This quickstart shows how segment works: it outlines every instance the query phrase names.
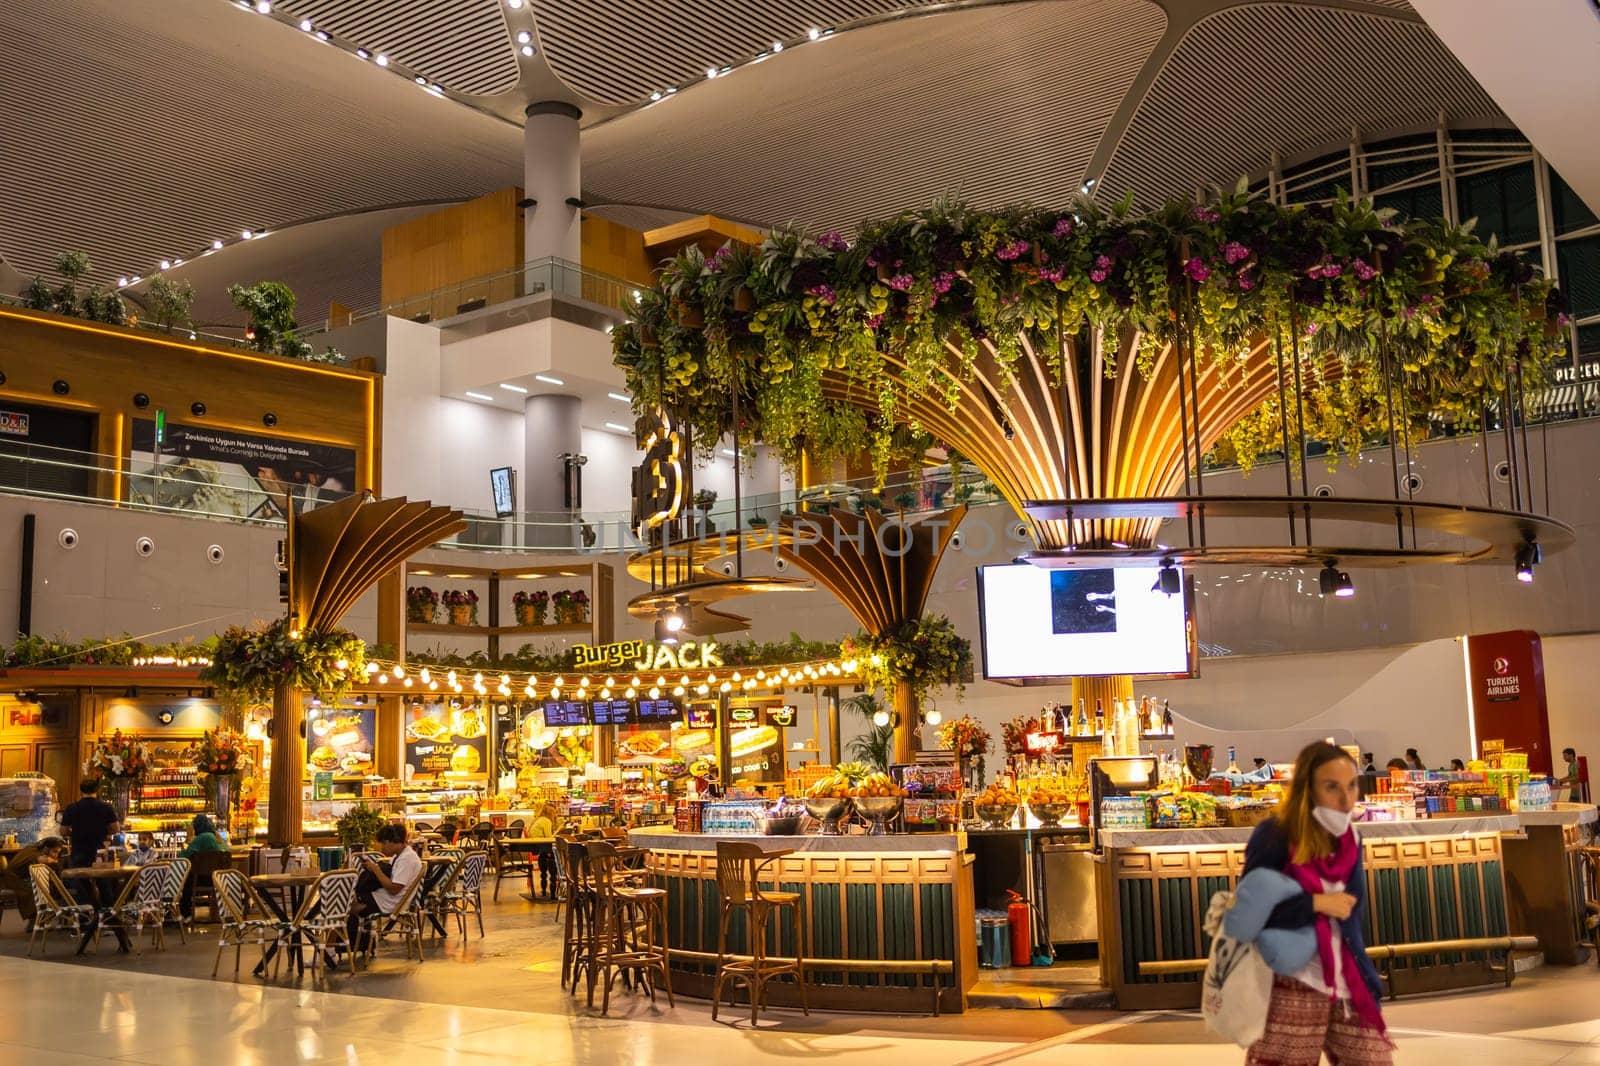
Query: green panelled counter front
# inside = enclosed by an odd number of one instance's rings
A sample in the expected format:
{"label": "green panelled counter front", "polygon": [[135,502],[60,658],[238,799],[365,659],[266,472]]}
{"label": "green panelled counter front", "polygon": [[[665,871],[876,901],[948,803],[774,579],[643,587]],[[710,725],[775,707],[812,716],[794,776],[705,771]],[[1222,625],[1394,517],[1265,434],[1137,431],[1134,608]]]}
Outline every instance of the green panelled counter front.
{"label": "green panelled counter front", "polygon": [[[1191,1008],[1200,1005],[1200,975],[1195,972],[1144,973],[1141,963],[1203,960],[1211,944],[1201,925],[1213,894],[1233,888],[1242,873],[1250,829],[1224,829],[1104,831],[1097,870],[1097,904],[1100,912],[1102,978],[1124,1010]],[[1364,928],[1369,946],[1420,944],[1437,941],[1506,937],[1508,933],[1507,893],[1501,834],[1519,830],[1514,814],[1361,824],[1360,828],[1369,901]],[[1394,995],[1504,982],[1503,951],[1481,950],[1398,956],[1382,965]]]}
{"label": "green panelled counter front", "polygon": [[[872,837],[758,836],[723,838],[757,843],[769,851],[795,849],[769,866],[773,876],[761,886],[770,891],[799,893],[802,899],[808,1000],[813,1008],[897,1011],[963,1010],[977,974],[971,861],[958,834],[915,834]],[[717,883],[716,836],[679,833],[662,827],[631,831],[630,842],[645,849],[651,883],[667,890],[667,942],[672,957],[674,991],[709,996],[716,967],[720,895]],[[766,939],[768,956],[794,957],[796,924],[788,911],[777,913]],[[741,909],[731,919],[725,954],[738,956],[748,950],[747,918]],[[793,983],[783,979],[768,985],[767,1002],[798,1004]]]}

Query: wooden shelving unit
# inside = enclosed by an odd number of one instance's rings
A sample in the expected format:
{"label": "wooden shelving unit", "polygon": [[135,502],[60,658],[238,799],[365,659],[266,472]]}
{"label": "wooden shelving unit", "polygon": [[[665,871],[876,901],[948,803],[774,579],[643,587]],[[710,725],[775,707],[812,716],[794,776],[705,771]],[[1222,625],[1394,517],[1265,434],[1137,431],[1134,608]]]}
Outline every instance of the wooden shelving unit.
{"label": "wooden shelving unit", "polygon": [[[499,657],[501,636],[583,636],[596,646],[613,640],[613,570],[609,564],[599,562],[517,566],[495,568],[459,565],[448,562],[419,561],[406,565],[405,584],[418,584],[417,578],[442,591],[441,583],[464,582],[486,582],[487,594],[480,599],[480,612],[487,615],[487,624],[467,625],[406,621],[406,633],[478,637],[487,639],[487,652],[491,659]],[[588,620],[582,623],[531,625],[502,624],[501,584],[508,582],[540,582],[566,578],[572,587],[583,587],[590,599]]]}

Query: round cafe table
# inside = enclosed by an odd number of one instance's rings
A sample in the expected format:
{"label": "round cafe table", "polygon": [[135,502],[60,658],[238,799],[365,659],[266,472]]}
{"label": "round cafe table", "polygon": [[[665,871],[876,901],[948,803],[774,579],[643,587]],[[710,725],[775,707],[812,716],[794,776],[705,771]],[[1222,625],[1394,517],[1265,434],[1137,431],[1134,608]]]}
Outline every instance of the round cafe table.
{"label": "round cafe table", "polygon": [[[281,872],[258,874],[249,879],[258,890],[258,896],[280,922],[288,923],[298,913],[304,901],[307,890],[319,880],[323,871],[310,869],[300,869]],[[264,976],[267,964],[276,956],[279,945],[272,943],[253,972],[256,976]],[[291,959],[303,972],[303,961],[298,935],[290,945]]]}
{"label": "round cafe table", "polygon": [[[102,924],[102,914],[116,900],[116,890],[112,886],[137,875],[142,868],[117,865],[104,866],[74,867],[63,869],[59,875],[70,887],[73,882],[87,882],[91,890],[95,912],[80,941],[77,954],[82,955]],[[119,920],[109,916],[104,920],[115,931],[121,952],[130,951],[130,944]]]}

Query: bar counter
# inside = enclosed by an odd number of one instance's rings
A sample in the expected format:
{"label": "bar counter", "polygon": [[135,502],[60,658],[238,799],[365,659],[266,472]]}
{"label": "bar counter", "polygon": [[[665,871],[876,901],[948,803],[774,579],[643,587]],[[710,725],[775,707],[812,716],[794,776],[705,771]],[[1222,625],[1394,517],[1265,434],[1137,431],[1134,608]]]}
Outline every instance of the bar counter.
{"label": "bar counter", "polygon": [[[1124,1010],[1192,1008],[1200,1003],[1199,973],[1143,974],[1140,963],[1202,959],[1210,943],[1201,926],[1212,894],[1233,888],[1242,873],[1250,827],[1182,830],[1112,830],[1101,833],[1102,852],[1097,859],[1096,897],[1100,919],[1102,979]],[[1518,816],[1502,814],[1359,824],[1367,884],[1366,938],[1369,945],[1398,945],[1510,935],[1502,834],[1520,834]],[[1499,983],[1506,978],[1492,951],[1478,950],[1399,956],[1388,969],[1391,992],[1402,994]]]}
{"label": "bar counter", "polygon": [[1512,932],[1537,937],[1548,964],[1577,965],[1589,959],[1585,921],[1592,888],[1579,849],[1594,843],[1598,810],[1592,805],[1556,802],[1551,810],[1520,812],[1518,818],[1522,832],[1504,840],[1508,907]]}
{"label": "bar counter", "polygon": [[[768,867],[775,875],[768,889],[801,894],[808,997],[812,1008],[881,1011],[928,1011],[937,1000],[937,1010],[963,1011],[977,975],[972,869],[963,834],[894,834],[882,836],[728,836],[680,833],[667,826],[630,830],[629,842],[643,849],[652,883],[667,889],[667,934],[675,992],[709,997],[716,967],[719,897],[715,848],[719,839],[755,843],[768,851],[794,850]],[[785,910],[766,939],[770,955],[793,957],[796,945],[795,925]],[[731,922],[726,954],[739,955],[748,949],[742,911]],[[783,979],[767,985],[768,1002],[798,1005],[794,983]]]}

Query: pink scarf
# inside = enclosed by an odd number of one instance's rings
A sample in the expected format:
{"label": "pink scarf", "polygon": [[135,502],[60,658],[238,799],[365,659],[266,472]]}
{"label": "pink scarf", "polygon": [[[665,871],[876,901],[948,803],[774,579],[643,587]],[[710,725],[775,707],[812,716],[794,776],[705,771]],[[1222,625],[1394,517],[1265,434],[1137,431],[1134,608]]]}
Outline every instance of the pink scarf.
{"label": "pink scarf", "polygon": [[[1344,835],[1336,839],[1331,853],[1305,864],[1295,863],[1292,858],[1285,872],[1311,894],[1319,894],[1325,892],[1324,881],[1348,883],[1353,874],[1360,847],[1353,829],[1347,829]],[[1386,1034],[1385,1023],[1358,966],[1347,940],[1341,939],[1343,969],[1353,1008],[1363,1024],[1381,1034]],[[1332,918],[1318,913],[1314,926],[1324,982],[1329,989],[1330,1000],[1338,997],[1333,947]]]}

